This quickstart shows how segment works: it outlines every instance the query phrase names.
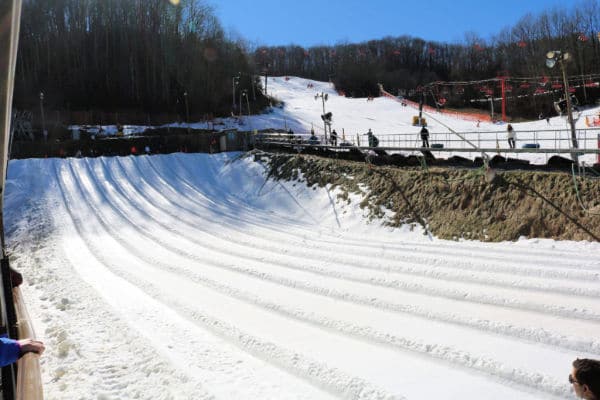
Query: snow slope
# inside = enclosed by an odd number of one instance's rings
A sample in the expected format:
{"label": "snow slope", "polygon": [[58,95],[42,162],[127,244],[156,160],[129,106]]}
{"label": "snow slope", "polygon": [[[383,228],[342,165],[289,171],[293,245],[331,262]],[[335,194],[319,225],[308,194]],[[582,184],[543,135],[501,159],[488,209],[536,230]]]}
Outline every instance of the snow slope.
{"label": "snow slope", "polygon": [[[326,111],[333,113],[332,128],[356,144],[358,134],[364,146],[366,136],[361,136],[371,129],[380,138],[380,147],[419,147],[421,143],[419,135],[420,127],[412,126],[412,117],[418,115],[418,110],[411,107],[402,107],[399,102],[385,97],[378,97],[369,102],[364,98],[348,98],[338,95],[331,84],[294,77],[268,77],[268,94],[283,102],[283,107],[274,107],[271,113],[255,116],[243,116],[241,122],[231,118],[220,121],[222,129],[239,128],[244,130],[269,128],[292,129],[297,133],[307,133],[312,127],[318,135],[323,133],[323,123],[320,116],[323,112],[322,100],[314,96],[323,93],[327,94]],[[443,144],[445,148],[471,148],[452,132],[458,132],[473,144],[481,148],[498,149],[490,157],[498,153],[504,156],[529,160],[533,163],[544,164],[553,154],[507,153],[506,124],[481,122],[479,126],[474,122],[436,113],[423,112],[423,116],[427,119],[431,143]],[[544,120],[513,124],[516,132],[518,149],[526,143],[539,143],[541,148],[556,148],[569,149],[571,142],[571,135],[566,117],[551,117],[548,123]],[[598,149],[598,130],[586,127],[586,116],[591,120],[599,115],[600,106],[574,113],[579,148]],[[447,157],[454,155],[472,158],[482,155],[477,152],[442,153],[434,151],[435,157]],[[579,159],[589,165],[598,162],[598,155],[588,154]],[[206,128],[206,124],[191,124],[197,128]],[[562,153],[563,157],[570,158],[569,153]]]}
{"label": "snow slope", "polygon": [[41,361],[47,399],[465,399],[573,399],[567,377],[575,357],[600,357],[600,247],[598,243],[525,240],[509,243],[447,242],[404,229],[389,230],[376,222],[366,223],[356,198],[352,203],[337,202],[335,190],[306,188],[304,184],[267,181],[264,166],[238,154],[184,154],[86,159],[11,160],[6,191],[6,227],[12,265],[25,274],[24,292],[39,335],[49,346]]}
{"label": "snow slope", "polygon": [[[244,131],[266,129],[291,129],[297,134],[308,134],[312,128],[321,137],[324,129],[321,117],[323,110],[323,100],[315,95],[327,94],[328,98],[325,104],[326,111],[333,114],[332,128],[347,141],[357,144],[359,140],[365,145],[365,134],[369,128],[378,136],[380,147],[418,148],[421,144],[419,132],[421,128],[412,124],[412,118],[418,114],[418,109],[401,106],[400,102],[386,97],[378,97],[369,102],[364,98],[349,98],[339,95],[330,83],[315,81],[297,77],[268,77],[268,95],[280,101],[280,105],[272,108],[268,113],[235,118],[217,119],[207,122],[167,124],[172,127],[191,127],[197,129],[213,129],[218,130],[239,129]],[[554,153],[543,154],[527,153],[507,153],[506,124],[469,121],[438,113],[425,111],[423,115],[427,121],[430,134],[430,143],[442,144],[446,148],[472,149],[463,138],[480,148],[494,149],[487,154],[491,157],[497,154],[508,157],[528,160],[535,164],[545,164]],[[567,150],[571,147],[571,134],[566,116],[550,118],[548,123],[544,120],[513,124],[516,133],[517,149],[527,143],[538,143],[542,149],[555,148]],[[586,116],[591,121],[600,115],[600,107],[593,107],[574,113],[579,149],[597,149],[600,139],[598,130],[586,127]],[[445,158],[455,155],[471,158],[481,156],[481,152],[441,152],[433,150],[434,156]],[[124,134],[137,134],[150,127],[125,125]],[[587,154],[578,158],[589,165],[600,161],[597,154]],[[113,135],[117,133],[116,125],[103,126],[104,134]],[[570,153],[561,153],[563,157],[570,158]],[[408,153],[422,154],[416,150]],[[79,129],[75,125],[70,129]]]}

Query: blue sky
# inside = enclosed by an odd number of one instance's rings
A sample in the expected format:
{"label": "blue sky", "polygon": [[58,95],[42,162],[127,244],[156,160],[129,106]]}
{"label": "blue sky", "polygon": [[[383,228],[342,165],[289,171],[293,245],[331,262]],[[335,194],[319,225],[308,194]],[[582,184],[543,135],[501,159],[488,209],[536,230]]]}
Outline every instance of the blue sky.
{"label": "blue sky", "polygon": [[391,36],[408,35],[434,41],[455,43],[464,40],[466,32],[473,32],[486,39],[507,27],[511,27],[522,17],[528,13],[536,15],[545,10],[578,4],[576,0],[373,0],[305,0],[295,1],[273,0],[209,0],[226,31],[242,37],[254,45],[282,45],[295,44],[306,47],[322,44],[330,45],[342,42],[359,42]]}

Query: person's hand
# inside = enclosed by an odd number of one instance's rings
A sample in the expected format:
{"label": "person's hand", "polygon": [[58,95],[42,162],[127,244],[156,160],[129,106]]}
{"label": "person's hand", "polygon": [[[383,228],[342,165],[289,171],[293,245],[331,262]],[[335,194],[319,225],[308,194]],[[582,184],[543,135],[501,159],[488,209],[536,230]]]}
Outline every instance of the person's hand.
{"label": "person's hand", "polygon": [[22,284],[23,282],[23,277],[21,273],[11,268],[10,269],[10,273],[11,283],[13,288],[18,286]]}
{"label": "person's hand", "polygon": [[31,352],[41,355],[45,349],[43,342],[35,340],[29,338],[27,339],[17,340],[21,348],[21,355]]}

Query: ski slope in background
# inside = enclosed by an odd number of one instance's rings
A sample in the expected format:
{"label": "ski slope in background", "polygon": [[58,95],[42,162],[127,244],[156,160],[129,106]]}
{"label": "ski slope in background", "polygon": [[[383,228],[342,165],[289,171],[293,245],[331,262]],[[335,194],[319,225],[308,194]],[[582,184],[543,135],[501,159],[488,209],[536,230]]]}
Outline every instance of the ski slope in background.
{"label": "ski slope in background", "polygon": [[[362,136],[370,129],[380,138],[380,147],[419,147],[421,143],[419,133],[420,127],[412,125],[413,116],[418,115],[418,110],[411,107],[403,107],[398,101],[385,97],[378,97],[369,102],[364,98],[349,98],[338,95],[332,84],[294,77],[268,77],[268,94],[282,102],[281,106],[272,108],[271,113],[218,120],[213,124],[201,123],[189,124],[195,128],[236,129],[247,130],[272,128],[277,129],[291,129],[296,133],[308,133],[312,127],[319,136],[323,134],[323,123],[320,116],[323,112],[322,100],[314,96],[321,93],[329,95],[325,106],[327,112],[332,112],[333,118],[332,128],[349,141],[357,144],[357,134],[364,146],[366,137]],[[490,158],[497,153],[503,156],[528,160],[535,164],[545,164],[553,154],[507,153],[506,124],[481,122],[478,127],[476,122],[464,120],[441,114],[424,112],[430,133],[430,143],[441,143],[446,148],[471,148],[451,131],[459,132],[474,144],[482,148],[495,149]],[[538,143],[543,148],[557,148],[568,149],[571,144],[569,126],[566,117],[555,116],[547,122],[543,120],[512,124],[516,132],[518,149],[525,143]],[[578,144],[579,148],[598,149],[599,131],[586,127],[586,117],[591,120],[599,115],[600,107],[593,107],[574,113],[579,137]],[[455,155],[472,158],[482,155],[476,151],[451,153],[432,151],[436,157],[446,158]],[[587,154],[578,158],[589,166],[599,161],[597,154]],[[387,137],[399,134],[403,135],[402,139]],[[569,153],[562,153],[563,157],[570,158]],[[188,126],[185,124],[173,124],[170,126]]]}
{"label": "ski slope in background", "polygon": [[85,159],[38,159],[10,161],[6,193],[6,228],[12,266],[25,274],[24,292],[39,337],[46,342],[48,350],[41,359],[47,399],[473,399],[573,399],[567,376],[576,357],[600,358],[600,247],[597,243],[526,240],[508,243],[450,242],[428,237],[417,231],[383,228],[377,221],[366,223],[356,197],[351,203],[337,202],[335,190],[306,188],[303,183],[269,181],[263,165],[238,154],[183,154]]}

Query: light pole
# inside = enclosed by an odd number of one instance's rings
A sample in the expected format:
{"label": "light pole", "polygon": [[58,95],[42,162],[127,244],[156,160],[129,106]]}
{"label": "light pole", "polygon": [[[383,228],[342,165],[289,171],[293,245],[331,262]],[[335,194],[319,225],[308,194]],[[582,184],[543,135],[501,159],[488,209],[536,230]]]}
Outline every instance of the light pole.
{"label": "light pole", "polygon": [[238,75],[233,77],[232,78],[232,106],[234,111],[236,106],[235,95],[235,89],[236,87],[239,83],[240,78],[240,74],[238,72]]}
{"label": "light pole", "polygon": [[[563,84],[566,102],[567,112],[568,119],[571,131],[571,135],[573,150],[578,148],[575,126],[572,114],[572,107],[567,77],[564,64],[566,61],[570,60],[571,56],[568,52],[556,51],[549,51],[546,55],[546,65],[548,68],[552,68],[558,63],[561,69],[563,80]],[[576,151],[571,153],[573,161],[578,165],[578,156]]]}
{"label": "light pole", "polygon": [[188,94],[186,90],[183,94],[185,103],[186,111],[186,117],[187,129],[188,135],[190,132],[189,119],[189,115],[188,98]]}
{"label": "light pole", "polygon": [[266,62],[264,68],[265,84],[265,96],[268,97],[268,93],[267,89],[268,83],[268,72],[269,64],[267,63]]}
{"label": "light pole", "polygon": [[45,139],[47,138],[47,135],[45,125],[45,120],[43,103],[44,97],[44,93],[42,92],[39,93],[40,103],[41,114],[42,126],[42,134]]}
{"label": "light pole", "polygon": [[[250,108],[249,103],[248,94],[246,89],[245,88],[242,92],[242,96],[246,99],[247,107],[248,116],[250,116]],[[240,105],[240,111],[241,109],[241,103]],[[241,110],[240,113],[241,115]]]}
{"label": "light pole", "polygon": [[238,112],[238,116],[241,122],[242,110],[242,100],[243,90],[240,90],[239,93],[239,104],[238,102],[239,107]]}
{"label": "light pole", "polygon": [[[327,142],[327,128],[328,118],[326,118],[325,103],[328,99],[328,94],[326,93],[320,92],[322,93],[317,93],[315,96],[315,100],[316,100],[321,97],[322,101],[322,105],[323,113],[321,116],[324,122],[324,139],[326,144]],[[330,121],[330,116],[329,119]]]}

